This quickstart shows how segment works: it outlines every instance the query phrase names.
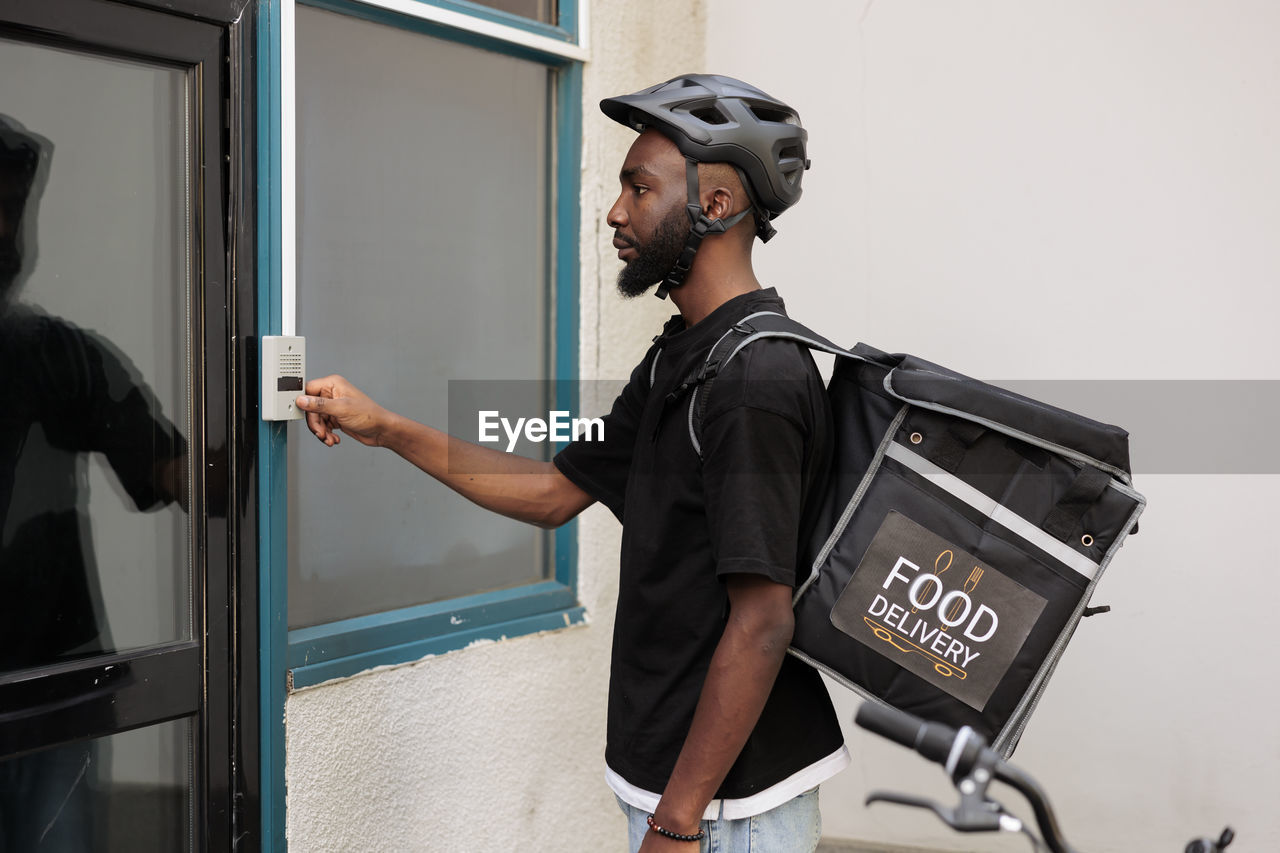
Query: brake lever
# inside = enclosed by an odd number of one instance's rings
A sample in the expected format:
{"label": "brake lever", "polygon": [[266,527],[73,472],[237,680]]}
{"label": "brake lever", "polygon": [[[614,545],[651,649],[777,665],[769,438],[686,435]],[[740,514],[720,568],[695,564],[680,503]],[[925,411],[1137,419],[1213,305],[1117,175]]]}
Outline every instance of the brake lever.
{"label": "brake lever", "polygon": [[956,831],[965,832],[975,832],[996,831],[1006,828],[1001,819],[1002,815],[1000,804],[984,799],[975,801],[972,795],[963,795],[959,809],[949,809],[932,800],[893,792],[874,791],[867,798],[864,804],[869,805],[875,802],[886,802],[929,810],[936,814],[943,822]]}
{"label": "brake lever", "polygon": [[923,798],[894,792],[882,791],[874,791],[867,796],[864,804],[868,806],[876,802],[885,802],[924,809],[934,812],[944,823],[951,824],[953,817],[951,809],[944,808],[937,802]]}

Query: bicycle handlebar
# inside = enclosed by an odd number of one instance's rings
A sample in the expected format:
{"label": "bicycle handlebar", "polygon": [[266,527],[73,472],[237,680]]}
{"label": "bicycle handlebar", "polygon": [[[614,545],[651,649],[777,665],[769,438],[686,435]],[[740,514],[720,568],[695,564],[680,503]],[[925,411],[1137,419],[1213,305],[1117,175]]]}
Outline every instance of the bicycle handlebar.
{"label": "bicycle handlebar", "polygon": [[[948,810],[937,803],[911,796],[878,792],[871,795],[866,802],[883,801],[933,810],[952,829],[969,832],[1022,828],[1020,822],[1005,813],[1000,805],[986,798],[986,788],[991,779],[997,779],[1018,791],[1031,805],[1044,842],[1053,853],[1075,853],[1062,836],[1047,796],[1033,777],[1001,758],[982,738],[967,726],[958,730],[939,723],[925,721],[910,714],[877,702],[867,701],[860,706],[855,717],[856,725],[915,751],[924,758],[942,765],[961,793],[960,806]],[[1207,838],[1195,839],[1186,846],[1184,853],[1222,853],[1234,838],[1234,831],[1228,826],[1217,840]]]}
{"label": "bicycle handlebar", "polygon": [[952,828],[963,829],[974,820],[971,801],[976,793],[985,801],[985,787],[992,777],[1008,784],[1024,796],[1032,807],[1045,844],[1055,853],[1075,853],[1062,835],[1047,797],[1033,778],[1003,760],[981,737],[967,727],[957,730],[943,724],[925,721],[905,712],[874,702],[864,702],[857,711],[855,722],[863,728],[913,750],[925,758],[942,765],[964,795],[960,808],[947,817],[942,810],[934,809]]}
{"label": "bicycle handlebar", "polygon": [[887,706],[865,701],[856,712],[855,721],[861,727],[901,745],[914,750],[927,759],[942,764],[946,763],[958,731],[942,724],[927,722],[909,714]]}

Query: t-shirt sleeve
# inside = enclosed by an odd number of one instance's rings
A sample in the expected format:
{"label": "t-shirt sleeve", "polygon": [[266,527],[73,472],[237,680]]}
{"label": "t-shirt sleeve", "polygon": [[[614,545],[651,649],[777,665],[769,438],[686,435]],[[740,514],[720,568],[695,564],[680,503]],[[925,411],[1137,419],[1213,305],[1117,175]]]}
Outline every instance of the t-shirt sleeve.
{"label": "t-shirt sleeve", "polygon": [[725,410],[703,425],[703,481],[712,551],[718,577],[735,573],[761,574],[778,583],[794,586],[803,494],[802,474],[805,448],[805,428],[787,415],[750,405],[740,405]]}
{"label": "t-shirt sleeve", "polygon": [[640,420],[648,392],[648,364],[652,352],[633,372],[627,384],[615,400],[611,410],[603,419],[603,429],[574,440],[554,457],[554,464],[569,480],[605,506],[621,521],[623,514],[626,485]]}
{"label": "t-shirt sleeve", "polygon": [[46,320],[41,337],[39,392],[53,411],[63,413],[44,424],[53,444],[66,450],[102,452],[138,510],[145,511],[170,503],[174,499],[157,475],[161,464],[184,457],[188,445],[178,430],[161,412],[160,405],[135,366],[112,343],[63,321]]}

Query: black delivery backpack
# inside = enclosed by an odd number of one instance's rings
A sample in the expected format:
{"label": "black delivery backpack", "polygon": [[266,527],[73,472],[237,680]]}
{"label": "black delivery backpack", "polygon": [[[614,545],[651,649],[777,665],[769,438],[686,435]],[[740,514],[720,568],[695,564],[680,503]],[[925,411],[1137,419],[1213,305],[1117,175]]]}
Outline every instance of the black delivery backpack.
{"label": "black delivery backpack", "polygon": [[746,317],[715,344],[693,385],[689,419],[691,440],[700,453],[701,417],[717,371],[744,347],[763,337],[785,337],[838,356],[828,391],[835,425],[834,459],[819,522],[802,554],[812,571],[795,596],[795,631],[790,652],[860,694],[932,721],[973,728],[1006,757],[1011,754],[1090,598],[1107,565],[1135,526],[1146,500],[1132,488],[1126,432],[973,379],[909,355],[890,355],[862,344],[847,351],[781,314],[762,312]]}

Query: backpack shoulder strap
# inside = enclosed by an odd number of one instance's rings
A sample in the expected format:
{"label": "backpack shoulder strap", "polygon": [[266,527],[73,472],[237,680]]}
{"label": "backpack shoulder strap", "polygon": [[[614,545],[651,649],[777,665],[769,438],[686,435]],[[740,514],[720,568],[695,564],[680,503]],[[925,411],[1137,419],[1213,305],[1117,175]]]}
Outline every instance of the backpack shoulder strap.
{"label": "backpack shoulder strap", "polygon": [[839,346],[788,316],[773,311],[762,311],[745,317],[728,330],[712,347],[699,371],[687,380],[687,384],[694,389],[690,398],[688,423],[690,439],[698,456],[702,456],[702,423],[710,393],[716,376],[745,346],[764,338],[781,338],[795,341],[811,349],[830,353],[837,356],[865,361],[866,357]]}
{"label": "backpack shoulder strap", "polygon": [[865,357],[838,345],[813,331],[803,324],[785,315],[774,312],[759,312],[744,318],[732,330],[743,332],[738,344],[728,356],[730,359],[743,347],[761,338],[783,338],[796,341],[811,349],[827,352],[834,355],[866,361]]}

